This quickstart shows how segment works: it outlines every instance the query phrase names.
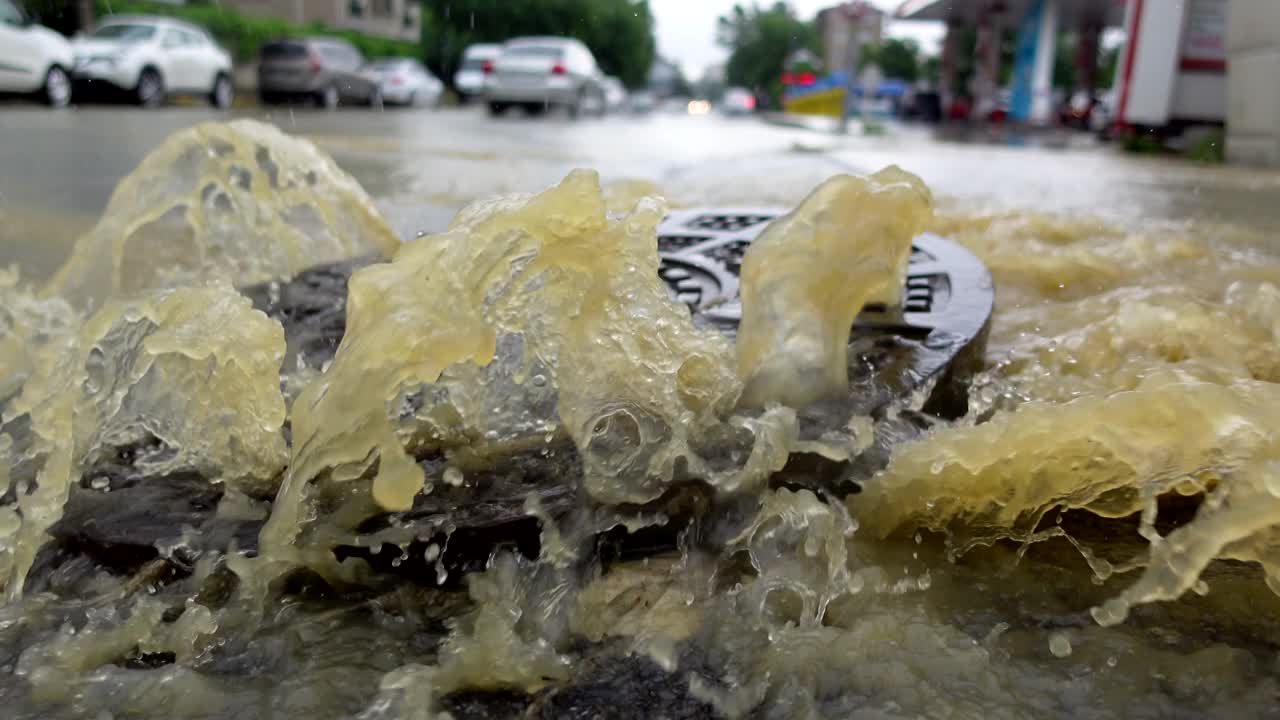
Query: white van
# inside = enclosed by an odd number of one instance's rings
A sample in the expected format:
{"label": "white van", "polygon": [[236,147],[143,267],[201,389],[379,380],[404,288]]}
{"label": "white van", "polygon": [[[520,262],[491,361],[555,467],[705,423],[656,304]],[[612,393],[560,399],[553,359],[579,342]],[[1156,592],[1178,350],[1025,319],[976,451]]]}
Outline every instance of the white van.
{"label": "white van", "polygon": [[70,73],[74,63],[74,54],[71,44],[60,34],[36,24],[21,11],[13,0],[0,0],[0,92],[34,94],[53,107],[64,107],[70,102],[72,93]]}
{"label": "white van", "polygon": [[460,66],[454,77],[454,85],[457,91],[464,101],[477,97],[483,93],[486,79],[486,63],[492,64],[502,52],[501,44],[474,44],[466,48],[463,54]]}

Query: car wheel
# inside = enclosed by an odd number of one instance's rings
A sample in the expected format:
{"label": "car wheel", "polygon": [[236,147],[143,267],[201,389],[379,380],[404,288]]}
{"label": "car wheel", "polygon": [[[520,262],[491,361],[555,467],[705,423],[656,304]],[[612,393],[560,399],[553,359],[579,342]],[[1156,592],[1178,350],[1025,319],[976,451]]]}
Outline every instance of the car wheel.
{"label": "car wheel", "polygon": [[134,98],[138,105],[145,107],[158,107],[163,103],[165,92],[163,79],[158,71],[152,68],[146,68],[141,73],[134,91]]}
{"label": "car wheel", "polygon": [[333,85],[327,85],[317,96],[317,102],[320,107],[327,110],[334,110],[340,105],[340,96],[337,87]]}
{"label": "car wheel", "polygon": [[229,77],[225,74],[219,73],[215,79],[213,87],[209,97],[209,101],[212,106],[219,109],[229,109],[234,99],[234,87]]}
{"label": "car wheel", "polygon": [[507,109],[506,103],[496,102],[488,102],[488,113],[492,116],[498,116],[503,115]]}
{"label": "car wheel", "polygon": [[72,95],[72,86],[71,81],[65,70],[55,65],[48,70],[42,90],[42,99],[49,106],[55,108],[65,107],[70,103]]}
{"label": "car wheel", "polygon": [[369,107],[372,109],[380,110],[384,109],[384,101],[381,89],[375,88],[372,92],[369,98]]}
{"label": "car wheel", "polygon": [[586,97],[585,92],[580,89],[574,100],[568,107],[568,114],[571,119],[576,119],[580,117],[583,111]]}

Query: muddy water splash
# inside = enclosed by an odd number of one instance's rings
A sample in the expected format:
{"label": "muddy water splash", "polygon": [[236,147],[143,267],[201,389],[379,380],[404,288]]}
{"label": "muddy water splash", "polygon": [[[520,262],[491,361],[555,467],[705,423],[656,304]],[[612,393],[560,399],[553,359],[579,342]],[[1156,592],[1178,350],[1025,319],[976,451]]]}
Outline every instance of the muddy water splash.
{"label": "muddy water splash", "polygon": [[400,243],[358,183],[309,142],[289,138],[274,127],[247,119],[224,124],[206,123],[172,135],[117,186],[99,223],[78,241],[69,260],[50,282],[49,292],[80,305],[155,288],[187,285],[218,277],[243,285],[291,275],[313,265],[371,253],[391,254]]}
{"label": "muddy water splash", "polygon": [[16,505],[0,509],[7,518],[0,536],[0,556],[4,561],[4,585],[11,598],[20,595],[26,575],[50,527],[60,518],[70,488],[101,456],[136,448],[138,469],[157,476],[188,469],[247,493],[269,494],[288,457],[282,431],[286,411],[277,380],[285,341],[280,326],[252,308],[248,300],[227,285],[216,286],[162,291],[141,299],[109,302],[78,329],[41,351],[36,369],[17,396],[4,409],[6,445],[0,447],[0,459],[10,470]]}
{"label": "muddy water splash", "polygon": [[[294,554],[299,533],[325,496],[343,492],[345,508],[321,520],[339,526],[316,531],[330,544],[344,531],[355,544],[354,527],[378,511],[407,511],[417,496],[446,481],[445,477],[426,478],[415,457],[436,451],[460,455],[543,438],[563,428],[582,456],[584,491],[597,502],[643,504],[662,495],[678,470],[733,492],[756,487],[785,462],[792,414],[780,408],[758,417],[728,418],[740,392],[728,340],[714,331],[695,328],[686,309],[672,300],[658,276],[656,227],[665,212],[660,202],[646,198],[620,217],[609,217],[596,174],[579,170],[543,194],[481,202],[460,212],[448,232],[407,243],[390,263],[361,270],[351,279],[347,331],[331,367],[293,405],[294,458],[263,540],[268,553]],[[744,462],[730,469],[712,469],[694,449],[702,434],[729,423],[757,434]]]}
{"label": "muddy water splash", "polygon": [[859,311],[869,302],[898,306],[912,240],[929,218],[932,201],[928,190],[918,178],[893,167],[866,178],[839,176],[825,182],[792,213],[773,222],[749,248],[742,265],[742,299],[744,311],[737,343],[739,373],[746,379],[743,402],[759,407],[771,401],[798,407],[848,392],[848,331]]}
{"label": "muddy water splash", "polygon": [[[245,717],[273,712],[321,717],[605,716],[635,707],[644,715],[758,717],[1131,717],[1274,713],[1274,657],[1280,605],[1245,559],[1276,574],[1275,418],[1280,265],[1258,239],[1226,228],[1141,232],[1022,214],[940,216],[930,226],[981,253],[1000,285],[989,370],[973,386],[970,415],[953,425],[930,423],[845,505],[807,491],[764,489],[797,445],[794,413],[783,405],[748,410],[730,343],[694,327],[657,281],[653,228],[664,210],[652,199],[609,208],[592,173],[576,173],[546,193],[484,202],[463,211],[447,233],[418,240],[352,278],[347,335],[328,370],[281,368],[281,329],[225,285],[202,283],[227,272],[215,250],[192,267],[130,259],[130,278],[40,301],[7,277],[0,285],[0,460],[0,533],[9,600],[0,610],[0,650],[18,716],[76,715]],[[581,539],[620,523],[661,524],[660,514],[554,516],[533,496],[524,510],[542,523],[539,559],[501,552],[461,590],[416,588],[390,568],[335,557],[335,545],[390,552],[414,539],[408,526],[370,532],[364,522],[491,471],[529,449],[599,504],[653,500],[676,478],[700,477],[731,502],[681,535],[681,551],[642,561],[592,562]],[[252,530],[271,511],[257,550],[203,546],[191,531],[159,543],[142,569],[98,569],[67,551],[58,519],[100,479],[84,470],[123,449],[158,482],[173,482]],[[885,243],[888,275],[928,196],[911,179],[833,180],[869,203],[859,218]],[[815,301],[810,312],[762,325],[763,346],[784,348],[790,321],[820,348],[837,341],[801,322],[857,312]],[[834,209],[800,213],[758,252],[808,245]],[[874,418],[848,418],[858,436],[893,433],[917,412],[907,404]],[[286,418],[280,373],[312,380]],[[823,250],[822,258],[857,257],[858,243]],[[556,463],[566,438],[583,466]],[[824,286],[799,274],[783,293]],[[833,289],[852,306],[875,296]],[[809,388],[814,371],[781,386]],[[287,261],[254,277],[294,272]],[[277,158],[274,140],[254,135]]]}

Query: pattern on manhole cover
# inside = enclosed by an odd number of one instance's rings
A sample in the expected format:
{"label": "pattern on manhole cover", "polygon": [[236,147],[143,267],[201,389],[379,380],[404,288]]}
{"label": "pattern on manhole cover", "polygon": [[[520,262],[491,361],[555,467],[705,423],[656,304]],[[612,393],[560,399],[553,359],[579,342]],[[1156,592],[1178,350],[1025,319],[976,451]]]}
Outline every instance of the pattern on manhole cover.
{"label": "pattern on manhole cover", "polygon": [[[783,210],[753,209],[696,209],[671,212],[659,227],[658,245],[662,263],[660,273],[675,299],[687,305],[700,320],[720,324],[731,330],[742,317],[738,289],[742,261],[748,247],[770,221],[782,214]],[[899,328],[920,336],[945,327],[947,332],[971,337],[981,329],[990,313],[993,294],[990,279],[984,266],[969,252],[951,242],[933,235],[921,235],[914,240],[900,308],[870,305],[860,314],[858,325]]]}
{"label": "pattern on manhole cover", "polygon": [[[980,366],[987,326],[995,294],[989,273],[978,259],[962,247],[940,237],[926,234],[914,238],[900,307],[866,306],[855,321],[850,338],[850,379],[869,412],[892,396],[901,396],[935,380],[925,411],[954,418],[966,412],[966,378]],[[749,246],[770,221],[786,211],[754,208],[682,210],[670,213],[657,230],[661,263],[659,272],[674,299],[688,306],[699,324],[712,326],[733,335],[743,314],[738,291],[742,260]]]}

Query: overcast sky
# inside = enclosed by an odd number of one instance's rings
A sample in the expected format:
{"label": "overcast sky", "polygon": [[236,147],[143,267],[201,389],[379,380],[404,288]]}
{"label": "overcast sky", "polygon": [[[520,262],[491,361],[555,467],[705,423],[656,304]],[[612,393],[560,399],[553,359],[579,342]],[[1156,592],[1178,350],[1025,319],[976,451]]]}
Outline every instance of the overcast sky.
{"label": "overcast sky", "polygon": [[[726,52],[715,43],[716,21],[719,16],[731,10],[736,0],[649,0],[656,21],[659,53],[681,64],[689,79],[697,79],[708,65],[723,62]],[[889,36],[915,38],[927,52],[936,53],[944,30],[940,23],[898,21],[887,23],[886,32]],[[821,8],[840,4],[840,0],[788,0],[802,18],[813,18]],[[893,12],[902,0],[871,0],[887,12]],[[761,6],[770,6],[774,0],[757,0]],[[739,0],[746,6],[752,0]]]}

